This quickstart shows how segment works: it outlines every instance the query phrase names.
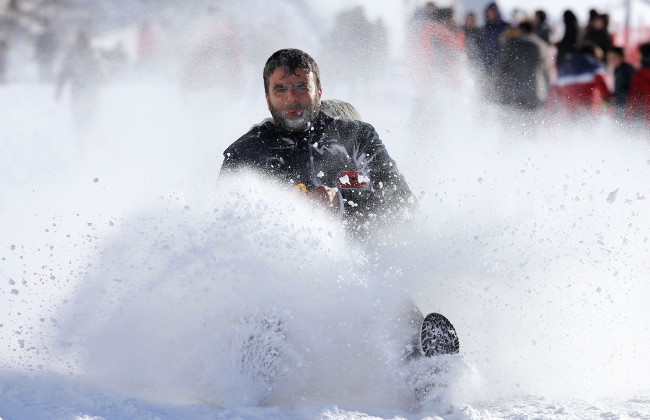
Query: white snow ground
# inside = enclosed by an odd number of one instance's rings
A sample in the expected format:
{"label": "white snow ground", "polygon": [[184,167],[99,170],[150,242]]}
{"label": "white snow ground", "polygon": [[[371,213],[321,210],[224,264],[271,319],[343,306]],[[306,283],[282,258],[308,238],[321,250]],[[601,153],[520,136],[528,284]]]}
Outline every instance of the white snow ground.
{"label": "white snow ground", "polygon": [[[96,123],[87,133],[76,133],[67,102],[54,103],[49,85],[21,84],[0,87],[0,309],[0,418],[5,419],[74,419],[311,418],[334,419],[409,418],[480,419],[503,418],[650,418],[650,374],[647,296],[648,210],[650,163],[647,141],[610,120],[567,122],[548,120],[533,126],[472,105],[469,92],[438,92],[424,103],[400,83],[388,83],[353,97],[341,87],[324,95],[351,100],[378,130],[420,201],[422,211],[411,225],[381,235],[368,247],[347,243],[337,223],[291,194],[251,177],[216,188],[222,150],[266,114],[260,86],[251,86],[236,100],[215,91],[187,98],[172,83],[131,81],[104,88]],[[414,412],[407,401],[409,369],[396,361],[400,344],[399,311],[403,296],[411,296],[424,312],[438,311],[448,316],[460,334],[461,356],[451,358],[437,400]],[[258,319],[280,320],[286,339],[281,340]],[[249,336],[264,337],[264,353],[249,353]],[[268,361],[265,343],[280,349],[281,357]]]}

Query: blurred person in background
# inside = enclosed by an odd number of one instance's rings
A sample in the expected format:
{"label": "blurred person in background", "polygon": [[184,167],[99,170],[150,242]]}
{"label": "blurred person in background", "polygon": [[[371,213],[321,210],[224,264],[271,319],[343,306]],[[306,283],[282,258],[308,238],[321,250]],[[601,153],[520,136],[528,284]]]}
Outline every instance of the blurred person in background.
{"label": "blurred person in background", "polygon": [[602,61],[603,53],[598,46],[590,42],[585,42],[578,52],[568,56],[562,67],[558,71],[558,78],[552,92],[551,102],[557,104],[561,110],[570,115],[581,114],[600,114],[602,104],[611,97],[610,93],[605,80],[606,70]]}
{"label": "blurred person in background", "polygon": [[372,70],[368,75],[371,80],[378,78],[385,74],[388,62],[389,53],[388,30],[383,20],[380,18],[371,24],[371,47],[373,52],[370,57],[370,66]]}
{"label": "blurred person in background", "polygon": [[641,55],[641,67],[632,77],[625,115],[628,119],[641,120],[646,124],[650,125],[650,43],[645,43],[638,48]]}
{"label": "blurred person in background", "polygon": [[607,28],[608,22],[608,16],[597,14],[591,21],[589,28],[584,37],[582,42],[591,42],[598,46],[603,51],[609,51],[612,46],[612,37]]}
{"label": "blurred person in background", "polygon": [[214,22],[207,26],[196,41],[190,43],[187,48],[187,52],[181,74],[181,86],[188,91],[215,88],[225,88],[230,90],[234,93],[240,90],[244,82],[243,78],[244,60],[241,40],[239,34],[226,24]]}
{"label": "blurred person in background", "polygon": [[481,60],[484,40],[483,31],[477,24],[476,16],[473,12],[469,12],[466,16],[463,28],[462,28],[465,36],[466,50],[470,63],[477,67]]}
{"label": "blurred person in background", "polygon": [[159,48],[159,41],[157,32],[149,22],[144,22],[139,29],[137,40],[137,56],[138,61],[137,66],[142,69],[150,69],[154,61],[158,54]]}
{"label": "blurred person in background", "polygon": [[427,76],[428,84],[453,80],[459,83],[458,78],[460,74],[460,60],[464,49],[463,34],[456,25],[453,16],[453,9],[449,8],[441,8],[436,10],[431,21],[420,30],[419,37],[419,45],[422,63],[421,69]]}
{"label": "blurred person in background", "polygon": [[593,22],[599,15],[599,14],[595,9],[591,9],[590,8],[589,13],[588,21],[584,29],[584,32],[587,33],[593,28]]}
{"label": "blurred person in background", "polygon": [[571,10],[566,10],[563,15],[563,20],[565,27],[565,31],[562,40],[556,44],[557,51],[556,64],[557,69],[560,69],[564,64],[567,55],[575,53],[577,51],[580,44],[580,30],[577,18]]}
{"label": "blurred person in background", "polygon": [[497,4],[493,2],[488,5],[485,10],[485,23],[483,29],[483,40],[484,38],[482,57],[484,68],[489,72],[496,61],[501,51],[501,36],[510,26],[507,22],[503,21]]}
{"label": "blurred person in background", "polygon": [[[367,18],[364,9],[360,7],[354,7],[353,9],[339,13],[335,18],[335,22],[327,43],[327,54],[331,59],[330,65],[338,80],[342,83],[348,83],[353,93],[363,86],[368,84],[372,78],[373,65],[380,61],[386,62],[387,56],[379,57],[379,49],[387,54],[387,48],[382,47],[378,48],[374,38],[377,29]],[[387,37],[383,37],[379,42],[387,42]]]}
{"label": "blurred person in background", "polygon": [[60,100],[65,85],[69,82],[71,86],[71,95],[73,111],[76,123],[79,128],[86,128],[91,121],[95,111],[97,100],[99,85],[101,81],[101,68],[94,51],[91,45],[89,36],[83,32],[79,32],[74,45],[64,59],[56,88],[55,99]]}
{"label": "blurred person in background", "polygon": [[413,30],[418,31],[421,27],[425,25],[433,19],[438,9],[434,2],[428,2],[423,6],[416,9],[409,23],[409,27]]}
{"label": "blurred person in background", "polygon": [[494,71],[497,101],[502,104],[520,109],[533,110],[541,108],[547,100],[549,85],[549,65],[547,57],[547,44],[535,34],[532,23],[528,21],[523,21],[519,25],[514,34],[506,39],[503,49],[494,66]]}
{"label": "blurred person in background", "polygon": [[0,36],[0,84],[6,84],[6,76],[8,49],[8,42],[4,37]]}
{"label": "blurred person in background", "polygon": [[51,82],[53,78],[53,64],[57,48],[56,36],[51,26],[47,21],[43,25],[42,32],[37,37],[35,43],[35,57],[39,67],[39,77],[41,81]]}
{"label": "blurred person in background", "polygon": [[610,102],[614,107],[616,111],[616,115],[620,117],[623,116],[628,99],[632,78],[636,70],[631,64],[625,61],[625,52],[623,48],[619,47],[612,47],[606,54],[607,65],[614,70],[614,88]]}
{"label": "blurred person in background", "polygon": [[548,44],[550,44],[551,28],[546,21],[547,17],[546,12],[542,10],[536,10],[533,23],[534,27],[534,31],[537,36]]}

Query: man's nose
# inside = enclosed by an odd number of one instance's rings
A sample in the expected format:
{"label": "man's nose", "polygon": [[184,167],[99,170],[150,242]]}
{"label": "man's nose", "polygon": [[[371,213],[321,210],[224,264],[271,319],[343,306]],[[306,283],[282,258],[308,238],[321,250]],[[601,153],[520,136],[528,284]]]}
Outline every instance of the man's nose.
{"label": "man's nose", "polygon": [[297,91],[295,87],[290,87],[288,90],[287,98],[288,102],[296,102],[298,98],[298,96]]}

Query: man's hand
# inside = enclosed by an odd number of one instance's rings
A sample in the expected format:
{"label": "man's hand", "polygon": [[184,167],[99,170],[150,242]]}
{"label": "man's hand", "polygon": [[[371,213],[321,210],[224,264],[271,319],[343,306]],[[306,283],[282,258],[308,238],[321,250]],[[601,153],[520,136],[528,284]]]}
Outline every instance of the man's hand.
{"label": "man's hand", "polygon": [[320,186],[308,192],[306,195],[316,201],[319,201],[325,203],[333,210],[339,212],[342,208],[342,201],[337,189],[324,186]]}

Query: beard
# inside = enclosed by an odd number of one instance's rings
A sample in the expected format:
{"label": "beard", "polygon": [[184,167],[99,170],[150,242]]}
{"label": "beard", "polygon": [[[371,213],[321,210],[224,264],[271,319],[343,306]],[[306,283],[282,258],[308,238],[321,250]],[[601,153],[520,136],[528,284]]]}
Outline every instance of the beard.
{"label": "beard", "polygon": [[[309,107],[305,107],[300,104],[296,103],[286,105],[282,110],[278,110],[272,106],[270,102],[267,101],[269,108],[269,110],[277,127],[285,131],[292,133],[298,133],[306,130],[312,126],[316,119],[320,109],[320,102],[319,98],[316,98]],[[301,117],[292,119],[286,118],[286,113],[290,110],[297,110],[303,111]]]}

